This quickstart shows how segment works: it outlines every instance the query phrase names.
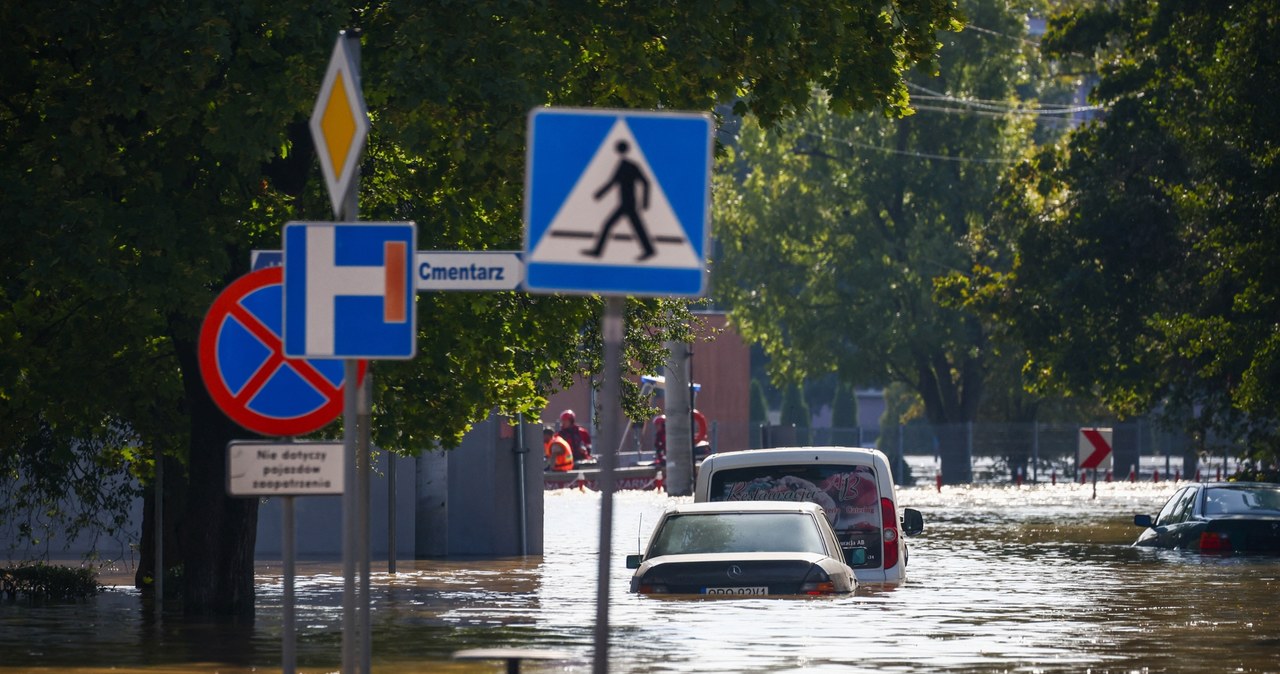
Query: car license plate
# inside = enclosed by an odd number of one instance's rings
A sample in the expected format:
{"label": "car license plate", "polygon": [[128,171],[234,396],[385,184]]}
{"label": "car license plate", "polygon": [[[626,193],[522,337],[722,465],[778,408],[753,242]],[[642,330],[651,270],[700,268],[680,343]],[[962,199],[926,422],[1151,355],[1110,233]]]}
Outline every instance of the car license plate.
{"label": "car license plate", "polygon": [[769,595],[768,586],[756,586],[754,587],[710,587],[704,588],[704,594],[711,595]]}

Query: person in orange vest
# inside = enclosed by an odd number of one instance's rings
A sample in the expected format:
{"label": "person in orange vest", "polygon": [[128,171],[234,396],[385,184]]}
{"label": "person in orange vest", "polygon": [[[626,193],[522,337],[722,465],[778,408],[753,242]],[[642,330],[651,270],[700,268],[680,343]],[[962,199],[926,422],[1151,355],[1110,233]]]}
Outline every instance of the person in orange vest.
{"label": "person in orange vest", "polygon": [[571,471],[574,467],[574,460],[572,450],[568,443],[561,437],[548,425],[543,428],[544,440],[544,453],[546,464],[546,469],[554,471]]}

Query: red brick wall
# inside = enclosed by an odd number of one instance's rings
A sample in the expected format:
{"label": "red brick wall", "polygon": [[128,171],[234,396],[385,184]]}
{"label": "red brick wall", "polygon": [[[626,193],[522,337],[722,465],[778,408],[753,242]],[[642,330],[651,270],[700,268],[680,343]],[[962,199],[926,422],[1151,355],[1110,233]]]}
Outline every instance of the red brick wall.
{"label": "red brick wall", "polygon": [[[700,339],[692,345],[693,356],[692,363],[693,380],[702,387],[697,395],[696,407],[716,429],[716,447],[720,452],[748,447],[749,417],[750,363],[749,348],[732,328],[727,328],[727,316],[722,313],[704,313],[696,316],[704,324],[699,333]],[[542,417],[542,422],[555,425],[564,409],[573,409],[579,424],[587,425],[589,419],[590,386],[580,381],[569,389],[552,395]],[[651,450],[650,434],[644,433],[642,441],[644,449]],[[716,335],[712,341],[701,341],[709,335]]]}

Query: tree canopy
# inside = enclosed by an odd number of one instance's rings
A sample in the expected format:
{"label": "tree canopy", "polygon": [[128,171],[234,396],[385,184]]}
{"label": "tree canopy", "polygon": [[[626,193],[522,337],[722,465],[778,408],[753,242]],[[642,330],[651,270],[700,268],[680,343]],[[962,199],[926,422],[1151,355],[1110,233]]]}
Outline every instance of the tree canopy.
{"label": "tree canopy", "polygon": [[[792,381],[833,372],[858,379],[849,384],[879,386],[898,381],[908,383],[923,399],[929,420],[940,428],[973,420],[981,401],[991,357],[990,328],[975,311],[941,305],[935,298],[934,279],[971,267],[971,252],[965,242],[970,230],[989,219],[1000,174],[1031,146],[1035,115],[1026,114],[1044,82],[1035,50],[1025,46],[1026,8],[988,0],[960,3],[968,21],[981,29],[939,34],[941,57],[937,70],[915,70],[908,75],[909,88],[928,102],[919,113],[902,118],[874,113],[842,115],[827,91],[818,90],[800,115],[769,128],[747,119],[727,157],[733,169],[717,177],[717,226],[723,252],[714,261],[717,295],[728,300],[736,327],[749,339],[763,345],[775,378]],[[962,447],[944,438],[943,471],[948,482],[969,481],[969,467]]]}
{"label": "tree canopy", "polygon": [[[280,247],[280,226],[290,219],[330,219],[307,122],[337,31],[361,30],[363,90],[373,122],[360,188],[360,218],[417,221],[420,247],[444,251],[520,248],[525,116],[534,106],[561,105],[704,110],[735,100],[736,110],[770,124],[803,107],[814,82],[829,92],[833,108],[903,110],[907,97],[900,75],[909,66],[933,63],[936,31],[952,26],[956,8],[947,0],[763,3],[709,0],[674,3],[583,2],[564,8],[542,2],[490,0],[460,3],[401,2],[355,5],[330,0],[164,3],[124,0],[63,5],[21,0],[0,5],[0,19],[14,30],[0,46],[5,66],[0,96],[0,249],[5,257],[0,288],[0,467],[6,477],[65,474],[78,447],[113,455],[143,475],[155,447],[180,460],[186,469],[187,530],[181,554],[188,611],[247,612],[252,606],[253,500],[232,501],[222,492],[225,442],[243,434],[211,405],[194,363],[200,321],[218,291],[246,270],[251,249]],[[598,371],[598,299],[510,293],[418,295],[420,334],[416,360],[375,365],[374,440],[381,446],[416,451],[439,441],[448,447],[489,411],[536,411],[549,390],[577,374]],[[679,302],[633,299],[628,309],[627,360],[646,372],[657,368],[664,340],[688,340],[687,314]],[[40,462],[29,458],[39,438]]]}
{"label": "tree canopy", "polygon": [[968,291],[970,306],[992,311],[1031,352],[1025,370],[1037,386],[1099,396],[1122,416],[1160,410],[1171,422],[1198,433],[1202,444],[1241,443],[1275,462],[1280,418],[1280,274],[1274,262],[1280,250],[1278,139],[1280,127],[1270,92],[1280,78],[1280,3],[1272,1],[1227,4],[1207,2],[1157,3],[1101,2],[1051,20],[1044,46],[1051,55],[1099,63],[1093,100],[1107,109],[1103,117],[1073,133],[1069,142],[1046,150],[1013,171],[1002,193],[999,213],[979,236],[990,264],[977,268]]}

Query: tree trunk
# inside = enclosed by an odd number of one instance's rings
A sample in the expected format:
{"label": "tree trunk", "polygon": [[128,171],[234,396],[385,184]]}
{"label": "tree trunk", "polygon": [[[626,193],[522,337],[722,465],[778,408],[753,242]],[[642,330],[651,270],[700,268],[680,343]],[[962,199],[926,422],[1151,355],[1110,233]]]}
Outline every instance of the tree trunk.
{"label": "tree trunk", "polygon": [[[186,514],[186,502],[184,497],[187,492],[187,481],[181,462],[170,456],[165,456],[163,470],[164,490],[163,499],[163,538],[164,548],[163,563],[167,570],[183,567],[181,530],[183,531],[182,521]],[[145,492],[141,535],[140,556],[135,577],[135,586],[145,593],[153,591],[156,576],[155,561],[155,487],[154,482]],[[172,572],[164,577],[165,598],[177,598],[180,589],[174,580],[174,576]]]}
{"label": "tree trunk", "polygon": [[238,616],[252,619],[255,601],[254,570],[258,501],[254,498],[231,498],[226,494],[227,445],[230,440],[254,438],[254,434],[244,430],[225,416],[208,395],[200,375],[194,343],[177,343],[176,348],[183,372],[185,392],[190,411],[191,431],[187,501],[183,547],[185,554],[183,584],[184,612],[190,615]]}

